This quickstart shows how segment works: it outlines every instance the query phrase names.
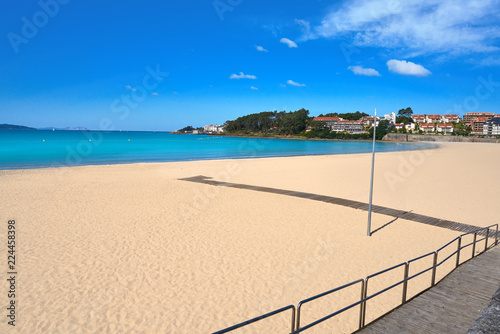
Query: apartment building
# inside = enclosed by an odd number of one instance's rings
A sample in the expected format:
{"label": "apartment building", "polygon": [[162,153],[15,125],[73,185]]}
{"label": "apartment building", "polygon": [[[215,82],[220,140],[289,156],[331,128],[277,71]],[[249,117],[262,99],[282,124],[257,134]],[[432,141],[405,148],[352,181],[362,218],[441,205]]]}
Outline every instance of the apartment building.
{"label": "apartment building", "polygon": [[492,119],[485,122],[483,126],[483,134],[485,135],[496,136],[500,135],[500,117],[496,117]]}
{"label": "apartment building", "polygon": [[485,117],[488,120],[492,119],[495,115],[494,113],[488,112],[468,112],[470,113],[466,113],[463,117],[463,122],[466,123],[471,123],[476,119],[481,117]]}
{"label": "apartment building", "polygon": [[363,122],[359,121],[339,121],[333,125],[333,131],[338,132],[346,132],[352,134],[358,134],[364,132],[365,130]]}

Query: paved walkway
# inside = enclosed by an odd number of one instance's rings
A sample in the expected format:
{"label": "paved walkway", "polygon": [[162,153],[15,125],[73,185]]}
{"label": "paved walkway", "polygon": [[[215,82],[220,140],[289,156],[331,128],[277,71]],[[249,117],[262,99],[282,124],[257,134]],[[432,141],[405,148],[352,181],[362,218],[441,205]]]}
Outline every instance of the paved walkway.
{"label": "paved walkway", "polygon": [[[488,305],[492,297],[500,286],[500,246],[496,246],[485,253],[463,264],[448,276],[432,288],[359,331],[355,334],[404,333],[426,334],[459,333],[466,333]],[[488,333],[500,333],[500,327],[496,330]]]}
{"label": "paved walkway", "polygon": [[[272,193],[288,196],[297,197],[324,202],[332,204],[339,205],[361,210],[368,211],[368,203],[328,196],[282,189],[257,186],[233,183],[223,182],[212,180],[210,177],[200,176],[178,179],[185,181],[200,183],[216,186],[220,186]],[[413,221],[465,233],[471,232],[480,228],[480,227],[432,217],[406,211],[394,209],[376,205],[372,205],[372,211],[375,213],[386,215],[391,217]],[[495,231],[490,231],[490,237],[495,237]],[[484,232],[477,234],[486,234]]]}

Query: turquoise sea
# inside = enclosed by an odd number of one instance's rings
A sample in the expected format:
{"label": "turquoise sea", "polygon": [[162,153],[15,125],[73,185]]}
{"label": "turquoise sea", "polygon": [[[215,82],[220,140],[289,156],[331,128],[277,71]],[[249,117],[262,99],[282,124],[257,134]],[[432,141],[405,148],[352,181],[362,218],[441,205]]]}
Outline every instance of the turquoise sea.
{"label": "turquoise sea", "polygon": [[[104,164],[117,164],[141,162],[163,162],[218,159],[312,155],[363,153],[371,152],[372,143],[368,141],[338,141],[228,137],[197,135],[176,135],[163,132],[127,132],[75,131],[17,130],[0,130],[0,169],[15,169]],[[393,143],[377,142],[376,147],[377,152],[409,150],[428,148],[430,144],[412,143]]]}

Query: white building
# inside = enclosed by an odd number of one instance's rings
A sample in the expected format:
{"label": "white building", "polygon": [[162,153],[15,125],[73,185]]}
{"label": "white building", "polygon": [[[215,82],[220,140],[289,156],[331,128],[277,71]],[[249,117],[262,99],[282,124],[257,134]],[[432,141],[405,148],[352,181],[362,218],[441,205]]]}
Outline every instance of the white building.
{"label": "white building", "polygon": [[454,114],[450,114],[452,115],[443,115],[442,120],[443,118],[443,122],[448,123],[459,123],[461,120],[459,116]]}
{"label": "white building", "polygon": [[384,116],[384,120],[385,120],[389,121],[390,125],[394,125],[396,122],[396,114],[397,113],[393,112],[389,114],[387,114]]}
{"label": "white building", "polygon": [[497,136],[500,135],[500,118],[494,118],[484,123],[483,128],[483,134],[486,135],[493,135]]}
{"label": "white building", "polygon": [[404,128],[404,123],[395,123],[394,125],[396,130],[400,130]]}
{"label": "white building", "polygon": [[411,132],[415,131],[416,128],[415,123],[407,123],[405,126],[405,128],[407,132]]}
{"label": "white building", "polygon": [[453,133],[454,130],[453,125],[452,123],[441,123],[437,124],[437,132],[444,133]]}
{"label": "white building", "polygon": [[443,121],[443,117],[440,115],[427,115],[427,123],[438,123]]}
{"label": "white building", "polygon": [[356,134],[363,133],[365,129],[364,128],[363,122],[357,121],[340,121],[336,123],[335,123],[333,127],[333,131],[338,132],[346,132],[352,134]]}
{"label": "white building", "polygon": [[433,123],[420,123],[419,126],[420,130],[424,131],[425,132],[431,132],[435,131],[435,127]]}
{"label": "white building", "polygon": [[[372,116],[365,116],[358,120],[361,122],[366,126],[373,126],[374,122],[374,117]],[[380,118],[378,117],[376,119],[377,125],[378,127],[380,120]]]}
{"label": "white building", "polygon": [[417,123],[427,123],[427,119],[426,115],[412,115],[411,117],[414,122]]}
{"label": "white building", "polygon": [[204,126],[204,132],[213,133],[221,133],[225,131],[224,126],[215,124],[216,125],[211,125],[213,124]]}

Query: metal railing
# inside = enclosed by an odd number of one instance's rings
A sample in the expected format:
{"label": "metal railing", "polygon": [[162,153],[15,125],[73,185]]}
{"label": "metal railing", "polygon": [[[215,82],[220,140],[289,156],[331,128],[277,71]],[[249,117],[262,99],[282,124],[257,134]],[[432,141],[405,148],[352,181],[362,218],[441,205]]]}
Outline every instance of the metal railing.
{"label": "metal railing", "polygon": [[[300,321],[301,309],[302,305],[319,298],[341,290],[348,287],[352,286],[358,283],[361,283],[361,299],[363,298],[363,294],[365,290],[365,282],[362,278],[358,280],[334,289],[309,298],[300,302],[299,303],[297,309],[297,321],[296,328],[299,329],[300,327]],[[328,319],[349,309],[354,306],[360,303],[355,303],[336,312],[314,322],[301,329],[304,330],[322,322]]]}
{"label": "metal railing", "polygon": [[[300,333],[359,305],[360,307],[358,330],[366,326],[366,302],[398,286],[403,285],[401,303],[395,307],[407,303],[408,282],[413,279],[432,270],[430,286],[422,290],[413,297],[431,288],[452,272],[460,265],[491,248],[499,244],[499,224],[494,224],[474,231],[462,234],[437,250],[418,257],[368,276],[364,279],[360,279],[301,301],[296,308],[292,305],[282,308],[212,334],[220,334],[229,332],[272,316],[290,309],[292,309],[291,329],[291,334]],[[301,308],[304,304],[355,285],[361,283],[361,295],[360,300],[330,314],[301,327]],[[404,267],[403,279],[368,296],[368,283],[370,279],[383,274],[402,267]],[[410,268],[412,263],[430,256],[433,256],[433,262],[432,266],[426,268],[410,276]],[[443,264],[456,255],[455,267],[447,272],[440,280],[436,280],[437,269]],[[471,258],[460,263],[460,253],[463,249],[472,246],[472,251]],[[438,261],[439,254],[455,243],[457,243],[456,249],[449,255],[439,262]],[[462,238],[469,235],[473,235],[473,241],[462,246]],[[484,249],[476,255],[476,245],[484,240]],[[494,241],[489,247],[488,243],[492,228],[495,227],[494,232]],[[392,309],[370,322],[370,323],[378,319],[392,310]],[[478,235],[485,236],[482,238],[478,239]]]}
{"label": "metal railing", "polygon": [[215,332],[212,334],[221,334],[230,332],[237,329],[251,324],[270,317],[277,314],[281,313],[290,309],[292,309],[291,330],[293,333],[295,326],[295,307],[294,305],[291,305],[284,307],[266,314],[260,316],[249,320],[231,327],[225,329],[220,331]]}

